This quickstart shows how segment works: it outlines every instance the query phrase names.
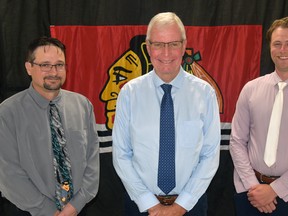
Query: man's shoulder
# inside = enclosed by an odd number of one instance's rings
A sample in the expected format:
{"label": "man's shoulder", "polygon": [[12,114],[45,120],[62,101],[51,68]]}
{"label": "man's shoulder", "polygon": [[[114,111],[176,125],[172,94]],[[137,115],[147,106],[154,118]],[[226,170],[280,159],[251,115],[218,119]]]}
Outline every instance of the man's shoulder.
{"label": "man's shoulder", "polygon": [[271,74],[265,74],[267,75],[260,76],[249,81],[244,85],[244,88],[250,89],[252,88],[256,88],[260,86],[262,86],[269,85],[269,84],[271,80]]}
{"label": "man's shoulder", "polygon": [[72,91],[61,89],[62,98],[66,99],[65,100],[65,103],[69,103],[73,104],[75,103],[86,104],[90,104],[88,105],[92,104],[90,100],[84,95],[80,93]]}
{"label": "man's shoulder", "polygon": [[187,85],[194,88],[197,88],[213,90],[213,87],[206,81],[196,76],[185,71],[184,72],[184,81],[189,84]]}
{"label": "man's shoulder", "polygon": [[83,100],[87,100],[88,98],[82,94],[77,92],[72,91],[63,89],[61,89],[61,92],[62,96],[70,98],[78,98]]}
{"label": "man's shoulder", "polygon": [[131,87],[134,91],[135,90],[139,88],[143,88],[143,86],[147,86],[149,84],[153,83],[153,80],[152,75],[149,71],[149,73],[142,75],[131,80],[125,84],[123,88],[126,89],[131,89]]}
{"label": "man's shoulder", "polygon": [[137,77],[133,79],[128,82],[129,83],[133,85],[133,84],[137,84],[144,83],[149,80],[152,79],[152,71],[149,72],[143,75]]}
{"label": "man's shoulder", "polygon": [[27,89],[24,90],[13,95],[7,98],[2,102],[0,104],[0,110],[5,109],[3,108],[7,108],[9,109],[15,107],[19,105],[21,105],[22,101],[26,99],[25,98],[27,95]]}

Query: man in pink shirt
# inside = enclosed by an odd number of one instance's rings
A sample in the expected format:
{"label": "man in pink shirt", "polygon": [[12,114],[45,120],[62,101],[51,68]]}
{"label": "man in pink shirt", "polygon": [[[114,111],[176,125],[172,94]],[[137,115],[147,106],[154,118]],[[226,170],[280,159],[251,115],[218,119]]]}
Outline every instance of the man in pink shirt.
{"label": "man in pink shirt", "polygon": [[238,99],[235,113],[232,122],[232,130],[230,144],[230,152],[235,166],[234,175],[234,182],[237,193],[234,198],[237,216],[247,216],[268,215],[279,216],[288,215],[288,149],[288,86],[283,89],[283,108],[280,126],[277,152],[276,153],[276,160],[272,165],[268,166],[264,160],[264,155],[270,119],[275,98],[279,88],[277,83],[288,83],[288,16],[279,20],[275,20],[267,32],[267,37],[270,47],[270,51],[271,57],[275,65],[275,71],[270,74],[257,78],[247,83],[242,90]]}

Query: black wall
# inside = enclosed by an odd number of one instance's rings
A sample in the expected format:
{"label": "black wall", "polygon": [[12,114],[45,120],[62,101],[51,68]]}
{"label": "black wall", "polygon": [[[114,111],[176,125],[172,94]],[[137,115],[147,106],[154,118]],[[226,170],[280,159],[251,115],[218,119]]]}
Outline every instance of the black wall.
{"label": "black wall", "polygon": [[[288,15],[288,4],[286,0],[241,0],[237,1],[231,0],[152,0],[50,0],[0,0],[0,102],[6,98],[28,87],[30,80],[24,69],[24,57],[27,45],[33,39],[39,36],[50,35],[49,25],[147,25],[152,16],[159,12],[172,11],[179,15],[185,25],[196,26],[202,26],[255,24],[263,26],[263,32],[261,62],[261,75],[270,73],[274,68],[270,58],[268,45],[264,36],[272,21]],[[117,216],[122,216],[122,200],[123,188],[113,168],[111,161],[111,153],[101,154],[101,178],[99,194],[91,203],[89,213],[90,215]],[[233,164],[228,150],[222,150],[219,169],[208,190],[209,200],[209,216],[234,216],[233,197],[234,189],[232,180]]]}

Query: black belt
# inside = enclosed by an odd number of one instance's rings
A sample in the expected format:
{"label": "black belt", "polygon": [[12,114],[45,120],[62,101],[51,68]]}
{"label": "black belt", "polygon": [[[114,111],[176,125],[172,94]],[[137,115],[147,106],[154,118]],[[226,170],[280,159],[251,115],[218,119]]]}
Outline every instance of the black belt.
{"label": "black belt", "polygon": [[162,195],[164,196],[160,195],[156,195],[156,197],[162,205],[172,205],[175,201],[178,196],[179,195]]}

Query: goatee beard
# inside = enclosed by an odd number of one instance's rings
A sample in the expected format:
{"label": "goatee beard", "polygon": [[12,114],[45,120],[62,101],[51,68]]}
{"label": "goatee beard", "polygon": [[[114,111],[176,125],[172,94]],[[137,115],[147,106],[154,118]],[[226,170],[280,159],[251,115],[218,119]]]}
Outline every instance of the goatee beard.
{"label": "goatee beard", "polygon": [[44,88],[48,90],[59,90],[61,87],[62,86],[60,82],[57,86],[56,84],[56,86],[50,85],[46,83],[44,83]]}
{"label": "goatee beard", "polygon": [[[59,90],[62,86],[61,79],[58,77],[46,77],[45,76],[44,81],[43,87],[48,90]],[[59,83],[59,84],[52,85],[45,82],[45,79],[52,79],[61,81]]]}

